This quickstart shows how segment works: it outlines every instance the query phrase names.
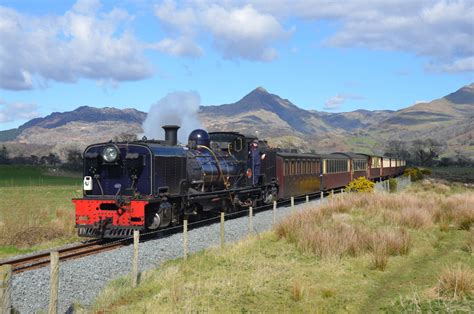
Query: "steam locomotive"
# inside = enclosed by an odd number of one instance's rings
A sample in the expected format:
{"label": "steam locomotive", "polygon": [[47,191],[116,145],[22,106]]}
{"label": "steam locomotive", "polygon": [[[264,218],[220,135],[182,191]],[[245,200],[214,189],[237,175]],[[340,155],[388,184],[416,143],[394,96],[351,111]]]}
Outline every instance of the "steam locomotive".
{"label": "steam locomotive", "polygon": [[76,226],[79,236],[90,237],[120,238],[130,236],[134,230],[149,232],[180,224],[185,215],[197,219],[222,211],[233,212],[253,206],[271,203],[276,200],[344,187],[353,179],[362,176],[374,181],[402,174],[405,166],[404,160],[380,156],[349,153],[336,153],[324,155],[287,152],[269,148],[266,142],[252,136],[248,136],[235,132],[207,132],[201,129],[191,132],[186,146],[177,144],[178,125],[165,125],[165,140],[143,140],[130,142],[112,142],[89,145],[84,152],[83,198],[73,199],[76,209]]}
{"label": "steam locomotive", "polygon": [[266,156],[258,149],[256,154],[249,154],[249,147],[262,145],[266,150],[266,143],[257,139],[234,132],[218,132],[208,133],[202,129],[194,130],[189,136],[187,146],[177,145],[178,125],[165,125],[165,141],[150,140],[144,139],[140,141],[96,144],[88,146],[84,153],[84,167],[83,198],[73,199],[76,209],[76,225],[79,236],[112,238],[130,236],[134,230],[151,231],[179,224],[185,215],[198,217],[218,211],[232,212],[262,203],[271,203],[277,196],[277,181],[260,174],[261,158]]}

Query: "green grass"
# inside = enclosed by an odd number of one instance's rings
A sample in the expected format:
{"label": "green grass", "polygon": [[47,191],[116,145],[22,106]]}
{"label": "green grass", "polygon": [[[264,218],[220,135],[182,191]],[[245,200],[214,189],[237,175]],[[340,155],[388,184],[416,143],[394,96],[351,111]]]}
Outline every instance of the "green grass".
{"label": "green grass", "polygon": [[0,249],[0,258],[6,257],[9,256],[24,254],[30,253],[36,250],[32,249],[20,249],[14,246],[1,246]]}
{"label": "green grass", "polygon": [[375,140],[371,138],[365,137],[353,137],[348,139],[347,139],[346,143],[351,149],[353,151],[358,153],[373,154],[373,148],[377,146],[378,142]]}
{"label": "green grass", "polygon": [[[472,222],[474,208],[456,202],[473,201],[474,191],[465,190],[456,194],[447,186],[441,190],[425,191],[426,187],[406,190],[405,194],[377,194],[370,196],[347,194],[343,197],[331,199],[326,206],[314,209],[314,214],[323,210],[320,218],[311,219],[311,212],[301,212],[291,218],[296,224],[287,223],[293,235],[289,238],[281,237],[281,227],[275,228],[276,232],[267,232],[227,246],[222,250],[215,248],[194,254],[187,260],[179,259],[167,262],[156,269],[143,273],[138,287],[132,290],[129,278],[125,277],[111,283],[100,295],[93,305],[92,310],[98,312],[141,313],[159,310],[164,313],[173,312],[294,312],[298,313],[315,312],[340,312],[359,313],[388,312],[411,312],[415,308],[434,309],[441,311],[474,309],[474,295],[461,300],[446,300],[438,298],[436,291],[439,276],[446,266],[459,262],[474,270],[474,259],[472,255],[474,233],[460,228],[461,222],[469,216]],[[367,230],[387,230],[401,228],[408,230],[411,245],[408,253],[400,255],[390,255],[384,271],[374,268],[372,253],[364,247],[356,254],[331,255],[321,256],[298,245],[297,236],[308,237],[310,232],[298,233],[305,225],[298,222],[298,217],[306,217],[308,224],[314,224],[314,229],[339,225],[347,229],[348,225]],[[406,214],[426,215],[428,220],[422,225],[412,225],[412,221],[403,219]],[[441,221],[450,221],[448,226],[441,226]],[[336,241],[329,245],[342,245]],[[305,241],[313,246],[314,241]],[[449,216],[441,211],[449,211]],[[415,208],[418,203],[422,209]]]}
{"label": "green grass", "polygon": [[466,183],[474,183],[474,167],[433,167],[435,168],[430,168],[432,172],[432,177],[443,179],[449,181],[461,182]]}
{"label": "green grass", "polygon": [[40,186],[53,185],[57,186],[72,185],[77,185],[81,183],[81,180],[78,174],[64,173],[59,170],[53,171],[53,169],[44,167],[36,166],[12,165],[0,165],[0,187],[25,186]]}

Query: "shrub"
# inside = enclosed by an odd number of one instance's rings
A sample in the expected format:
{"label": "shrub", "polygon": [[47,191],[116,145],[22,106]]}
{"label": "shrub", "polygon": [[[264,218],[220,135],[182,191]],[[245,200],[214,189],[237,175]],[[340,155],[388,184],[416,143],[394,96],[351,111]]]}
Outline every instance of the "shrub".
{"label": "shrub", "polygon": [[439,278],[438,291],[440,296],[449,298],[454,299],[462,299],[474,296],[474,272],[470,268],[465,265],[461,264],[457,264],[457,265],[446,267],[442,272]]}
{"label": "shrub", "polygon": [[346,192],[368,192],[370,193],[374,191],[375,183],[369,180],[364,177],[359,177],[359,178],[352,180],[346,188]]}
{"label": "shrub", "polygon": [[411,168],[406,168],[404,171],[404,176],[410,176],[412,182],[418,181],[422,179],[423,179],[423,175],[422,171],[418,168],[417,167],[413,167]]}
{"label": "shrub", "polygon": [[432,174],[432,173],[431,169],[424,168],[420,170],[423,175],[426,175],[431,176]]}
{"label": "shrub", "polygon": [[397,191],[397,187],[398,181],[394,178],[390,178],[388,182],[389,182],[389,188],[391,193],[393,193]]}

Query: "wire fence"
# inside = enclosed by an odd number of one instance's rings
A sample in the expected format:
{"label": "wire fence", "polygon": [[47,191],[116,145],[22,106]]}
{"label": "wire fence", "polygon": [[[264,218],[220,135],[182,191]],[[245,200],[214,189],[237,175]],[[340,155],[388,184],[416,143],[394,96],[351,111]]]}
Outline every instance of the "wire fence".
{"label": "wire fence", "polygon": [[[195,221],[190,221],[186,215],[183,224],[148,232],[140,233],[137,229],[131,236],[108,242],[102,246],[105,248],[121,242],[133,241],[133,251],[131,264],[130,283],[132,287],[136,287],[139,283],[139,274],[138,270],[139,260],[139,249],[140,238],[143,239],[160,234],[164,235],[182,232],[183,236],[183,258],[186,259],[189,254],[189,248],[188,233],[190,229],[208,224],[220,222],[220,247],[224,249],[225,243],[225,223],[235,218],[248,216],[248,235],[258,232],[254,227],[253,222],[253,218],[256,213],[271,209],[273,211],[271,222],[273,226],[276,222],[276,213],[278,208],[291,206],[291,213],[296,212],[296,205],[308,204],[313,200],[318,200],[322,201],[328,197],[332,197],[336,194],[345,194],[344,189],[336,189],[338,190],[323,191],[315,193],[295,196],[281,201],[254,207],[250,207],[239,211],[226,213],[222,212],[214,217],[204,219]],[[0,269],[0,313],[12,313],[11,291],[12,265],[2,265]],[[57,251],[50,252],[50,293],[48,313],[57,313],[58,307],[59,263],[59,256]],[[406,188],[410,183],[410,178],[398,177],[396,186],[400,189]],[[387,191],[391,190],[386,180],[376,184],[376,191]]]}

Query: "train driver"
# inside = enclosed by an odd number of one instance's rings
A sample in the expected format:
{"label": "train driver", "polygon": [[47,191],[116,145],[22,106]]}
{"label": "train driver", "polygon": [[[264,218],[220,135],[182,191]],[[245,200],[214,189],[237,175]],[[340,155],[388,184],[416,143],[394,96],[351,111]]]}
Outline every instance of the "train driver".
{"label": "train driver", "polygon": [[248,177],[253,179],[252,180],[252,184],[255,186],[259,183],[259,179],[261,174],[261,160],[265,160],[265,154],[260,152],[259,148],[258,147],[258,140],[253,140],[250,146],[249,155],[249,168],[247,172]]}

